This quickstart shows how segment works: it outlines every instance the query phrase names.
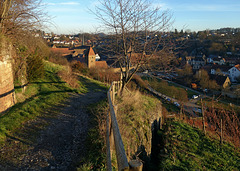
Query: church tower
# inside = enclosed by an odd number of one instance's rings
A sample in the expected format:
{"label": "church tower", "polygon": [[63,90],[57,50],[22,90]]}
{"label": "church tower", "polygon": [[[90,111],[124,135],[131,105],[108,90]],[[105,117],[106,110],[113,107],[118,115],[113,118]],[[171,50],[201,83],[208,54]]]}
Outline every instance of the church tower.
{"label": "church tower", "polygon": [[93,50],[92,47],[90,47],[87,53],[86,57],[86,61],[88,68],[94,68],[95,66],[96,59],[96,55]]}

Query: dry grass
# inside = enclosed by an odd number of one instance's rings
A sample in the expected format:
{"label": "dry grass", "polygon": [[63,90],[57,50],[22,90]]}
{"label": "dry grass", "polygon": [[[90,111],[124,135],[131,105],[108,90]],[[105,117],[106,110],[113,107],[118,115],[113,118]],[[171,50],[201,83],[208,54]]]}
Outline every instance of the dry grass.
{"label": "dry grass", "polygon": [[135,91],[130,93],[124,93],[122,98],[118,101],[117,114],[119,126],[122,137],[127,155],[131,158],[131,157],[136,158],[138,153],[146,152],[150,155],[151,149],[151,143],[152,131],[151,129],[154,122],[157,119],[161,116],[161,102],[156,99],[152,97],[142,95],[139,91]]}
{"label": "dry grass", "polygon": [[67,66],[66,65],[65,69],[58,72],[58,76],[64,81],[69,84],[72,88],[79,88],[80,85],[78,84],[78,80],[76,75],[73,74],[71,67]]}
{"label": "dry grass", "polygon": [[53,63],[61,65],[65,65],[69,63],[67,59],[65,58],[67,57],[62,56],[62,54],[58,52],[51,52],[51,53],[48,60]]}

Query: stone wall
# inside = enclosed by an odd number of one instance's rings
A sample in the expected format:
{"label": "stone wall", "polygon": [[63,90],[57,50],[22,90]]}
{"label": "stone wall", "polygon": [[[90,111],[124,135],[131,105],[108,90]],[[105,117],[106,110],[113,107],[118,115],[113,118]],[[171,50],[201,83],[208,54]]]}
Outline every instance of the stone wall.
{"label": "stone wall", "polygon": [[11,51],[12,51],[11,47],[6,41],[2,40],[1,39],[0,48],[0,113],[1,113],[5,111],[9,108],[15,104],[15,97],[13,75],[12,60],[12,56]]}

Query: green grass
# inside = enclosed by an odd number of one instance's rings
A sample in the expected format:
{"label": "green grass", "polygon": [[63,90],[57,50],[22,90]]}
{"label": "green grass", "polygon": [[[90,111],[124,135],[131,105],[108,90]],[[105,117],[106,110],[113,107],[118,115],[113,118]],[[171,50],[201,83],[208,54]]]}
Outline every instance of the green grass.
{"label": "green grass", "polygon": [[169,82],[154,78],[143,78],[145,77],[141,78],[147,80],[150,86],[154,89],[160,93],[173,98],[176,99],[183,101],[188,101],[188,93],[185,89],[178,86],[176,86]]}
{"label": "green grass", "polygon": [[240,152],[231,145],[227,144],[220,145],[219,141],[211,139],[203,135],[201,131],[181,122],[174,121],[169,123],[165,126],[170,128],[170,131],[164,131],[166,132],[158,131],[159,135],[164,134],[166,144],[165,145],[165,153],[159,155],[159,169],[162,170],[240,170]]}
{"label": "green grass", "polygon": [[109,87],[105,85],[105,84],[99,81],[92,79],[82,76],[79,76],[79,82],[81,86],[80,86],[81,88],[80,89],[84,91],[82,92],[86,92],[85,93],[92,90],[96,91],[107,90]]}
{"label": "green grass", "polygon": [[160,117],[161,107],[161,102],[156,98],[144,95],[136,91],[131,93],[131,95],[128,94],[123,96],[124,97],[118,99],[117,114],[119,127],[123,142],[127,156],[134,159],[138,156],[135,154],[140,154],[140,158],[146,163],[149,159],[148,153],[149,155],[151,151],[151,142],[152,130],[151,130],[153,122]]}
{"label": "green grass", "polygon": [[[10,163],[18,168],[22,158],[31,145],[35,143],[41,131],[47,127],[50,123],[51,118],[56,118],[65,106],[65,101],[69,99],[70,94],[75,93],[86,93],[93,90],[95,91],[106,90],[106,87],[102,83],[83,77],[79,76],[79,82],[80,86],[77,90],[72,88],[66,83],[60,79],[57,73],[59,71],[65,69],[64,66],[59,65],[48,62],[45,63],[45,74],[44,78],[35,80],[28,85],[26,90],[23,94],[21,88],[16,81],[16,94],[21,101],[14,106],[0,118],[0,148],[4,149],[8,153],[0,153],[0,161],[2,164],[6,163]],[[88,149],[90,153],[86,160],[86,164],[82,168],[85,170],[91,170],[92,166],[95,166],[92,168],[101,168],[103,167],[105,151],[102,151],[102,147],[104,143],[103,139],[99,139],[98,129],[94,127],[90,131],[88,138]],[[94,117],[97,117],[97,113],[93,113],[93,121],[95,125],[98,125]]]}
{"label": "green grass", "polygon": [[88,134],[86,142],[87,150],[88,151],[87,155],[82,161],[78,163],[79,166],[77,170],[79,171],[98,170],[106,170],[106,164],[105,166],[106,160],[106,149],[104,137],[105,135],[105,127],[106,115],[108,111],[108,105],[107,100],[104,100],[96,104],[89,105],[88,108],[90,115],[91,119],[91,123],[89,124],[93,125]]}
{"label": "green grass", "polygon": [[[178,90],[183,91],[187,93],[187,97],[190,98],[192,98],[193,95],[196,95],[196,92],[193,91],[188,89],[186,91],[185,87],[182,86],[173,82],[168,82],[167,86],[166,87],[165,85],[166,89],[162,88],[162,89],[159,88],[158,90],[159,92],[174,98],[175,96],[178,97],[178,95],[173,95],[178,93],[176,91],[175,89],[172,93],[169,91],[166,90],[172,89],[170,88],[173,87],[177,89]],[[142,77],[143,80],[147,80],[151,86],[154,84],[156,84],[156,80],[157,80],[157,82],[160,86],[163,82],[163,80],[159,79],[157,79],[146,77]]]}
{"label": "green grass", "polygon": [[29,84],[25,92],[21,93],[22,90],[18,87],[16,93],[17,91],[17,96],[22,96],[22,100],[10,109],[10,110],[0,117],[0,141],[3,141],[6,137],[7,134],[9,134],[22,126],[26,122],[39,116],[51,107],[59,105],[65,100],[69,97],[69,92],[78,92],[70,87],[57,76],[57,72],[63,68],[62,66],[46,62],[45,65],[45,74],[44,78],[35,80]]}
{"label": "green grass", "polygon": [[171,113],[171,112],[175,113],[179,113],[180,109],[178,107],[171,103],[165,102],[163,102],[163,106],[167,109],[167,111]]}

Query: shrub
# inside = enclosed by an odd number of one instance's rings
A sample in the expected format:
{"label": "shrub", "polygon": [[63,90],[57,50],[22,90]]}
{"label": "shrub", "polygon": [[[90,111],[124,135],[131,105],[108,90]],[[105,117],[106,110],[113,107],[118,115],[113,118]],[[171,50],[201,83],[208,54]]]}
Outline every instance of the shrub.
{"label": "shrub", "polygon": [[29,55],[27,58],[27,75],[28,81],[31,81],[38,78],[42,78],[44,75],[44,63],[42,58],[39,54],[38,56],[38,53],[36,49],[34,53]]}
{"label": "shrub", "polygon": [[77,75],[76,77],[72,72],[71,66],[70,68],[69,66],[64,69],[66,70],[62,70],[58,72],[58,76],[64,81],[70,85],[71,87],[75,88],[79,88],[80,85],[78,83]]}
{"label": "shrub", "polygon": [[63,57],[61,53],[57,52],[51,52],[48,60],[51,62],[61,65],[68,65],[69,64],[68,60],[64,57]]}
{"label": "shrub", "polygon": [[71,65],[73,70],[77,72],[79,72],[85,75],[88,75],[89,74],[89,70],[86,65],[87,64],[82,63],[79,61],[74,61],[76,62],[72,62]]}

